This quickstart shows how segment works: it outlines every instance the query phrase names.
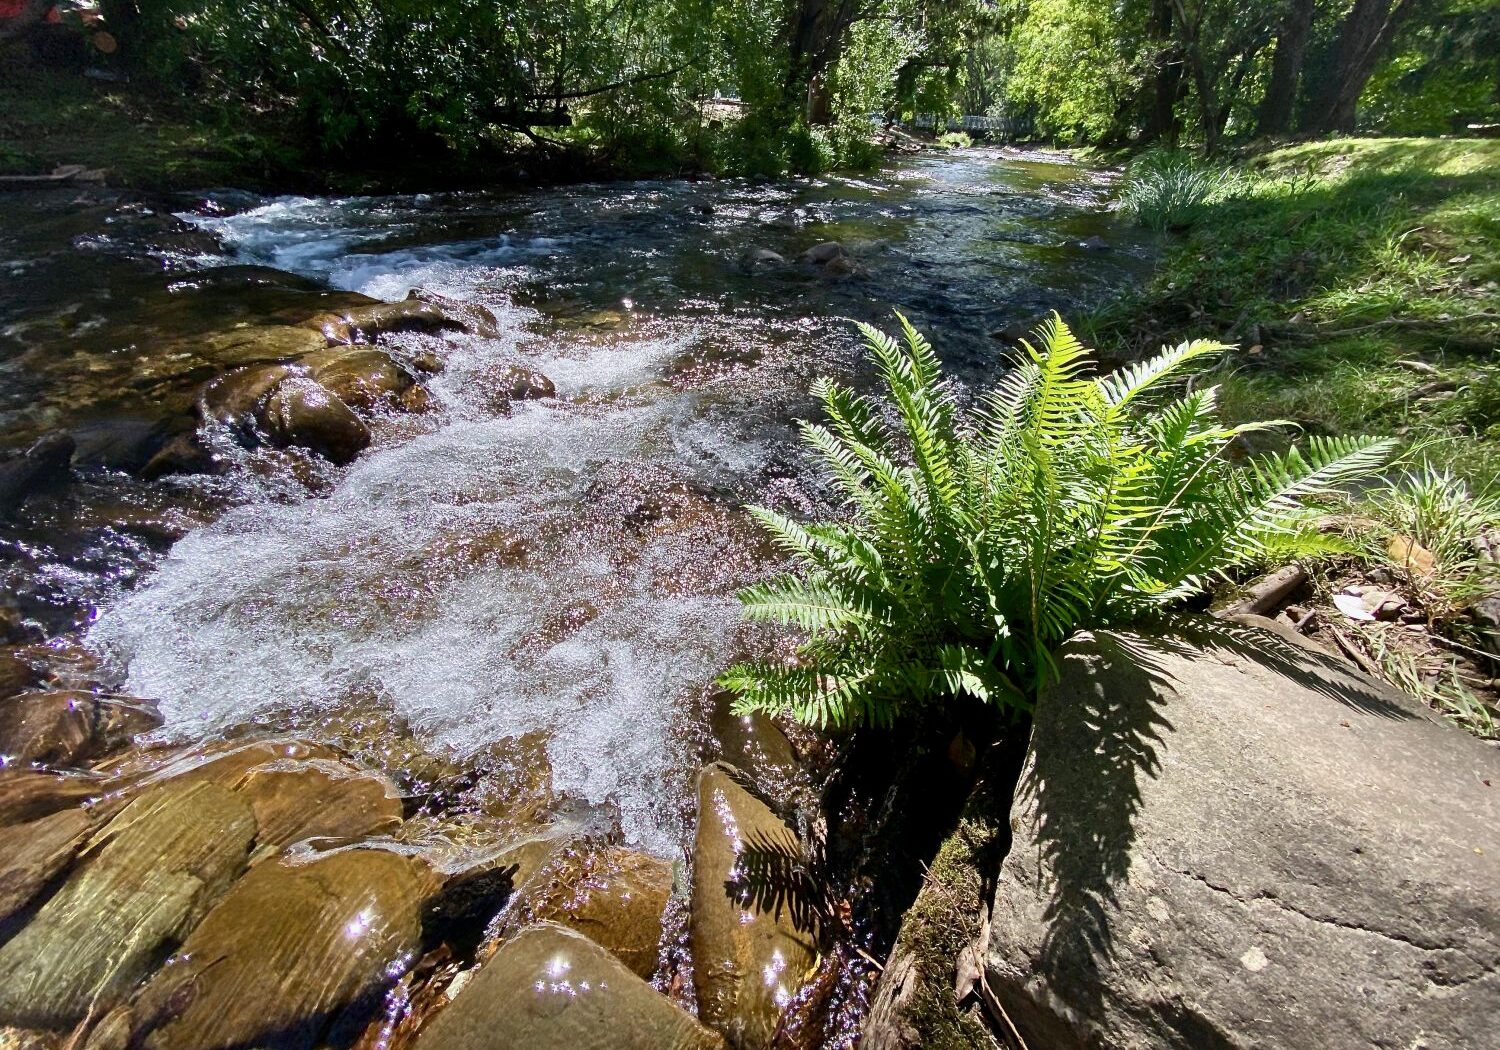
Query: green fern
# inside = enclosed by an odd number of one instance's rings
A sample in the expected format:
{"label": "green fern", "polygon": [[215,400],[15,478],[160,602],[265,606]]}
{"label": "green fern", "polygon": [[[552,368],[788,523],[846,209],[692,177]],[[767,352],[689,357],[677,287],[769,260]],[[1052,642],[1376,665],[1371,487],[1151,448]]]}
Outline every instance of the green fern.
{"label": "green fern", "polygon": [[1173,400],[1158,395],[1191,364],[1210,360],[1227,348],[1211,341],[1188,342],[1102,378],[1091,378],[1089,352],[1056,315],[1019,349],[1013,367],[965,424],[928,342],[901,316],[902,339],[860,326],[900,424],[899,442],[869,400],[827,379],[812,388],[826,411],[827,424],[803,424],[803,438],[843,497],[848,519],[804,525],[762,507],[751,511],[799,571],[749,587],[739,595],[747,618],[791,626],[806,634],[793,663],[736,665],[720,681],[737,694],[737,710],[783,713],[815,725],[888,724],[933,698],[967,695],[1002,707],[1027,709],[1053,668],[1052,651],[1077,630],[1130,625],[1167,614],[1215,575],[1240,565],[1326,552],[1328,541],[1311,528],[1308,506],[1385,463],[1393,443],[1375,438],[1313,438],[1305,447],[1236,467],[1224,455],[1241,434],[1280,423],[1225,427],[1217,420],[1215,388],[1197,389]]}

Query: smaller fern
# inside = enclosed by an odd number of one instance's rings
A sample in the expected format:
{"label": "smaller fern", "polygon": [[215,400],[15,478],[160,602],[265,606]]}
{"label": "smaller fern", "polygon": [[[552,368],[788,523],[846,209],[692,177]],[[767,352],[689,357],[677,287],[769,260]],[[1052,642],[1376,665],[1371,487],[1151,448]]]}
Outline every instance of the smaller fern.
{"label": "smaller fern", "polygon": [[1188,342],[1104,377],[1091,377],[1089,352],[1056,315],[1019,349],[1011,369],[970,420],[962,420],[931,345],[899,314],[902,339],[860,325],[900,426],[888,428],[874,402],[826,379],[813,386],[828,422],[803,424],[803,438],[843,497],[848,519],[804,524],[762,507],[750,511],[794,564],[794,572],[751,586],[739,594],[747,618],[795,627],[805,635],[793,662],[737,664],[720,678],[737,696],[736,710],[785,713],[813,726],[888,725],[934,698],[968,696],[1002,707],[1027,709],[1053,669],[1052,651],[1077,630],[1135,624],[1164,614],[1229,568],[1326,548],[1311,526],[1308,506],[1385,464],[1393,442],[1372,438],[1313,438],[1302,448],[1233,467],[1224,454],[1241,434],[1279,424],[1220,425],[1214,387],[1163,397],[1168,382],[1227,348],[1211,341]]}

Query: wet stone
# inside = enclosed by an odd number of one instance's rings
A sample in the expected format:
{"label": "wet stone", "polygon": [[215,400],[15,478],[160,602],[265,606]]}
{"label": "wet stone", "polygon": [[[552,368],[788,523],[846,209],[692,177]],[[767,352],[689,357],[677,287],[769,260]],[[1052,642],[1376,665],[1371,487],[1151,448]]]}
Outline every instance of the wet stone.
{"label": "wet stone", "polygon": [[370,443],[370,430],[341,399],[311,379],[295,377],[283,381],[266,401],[263,419],[266,431],[276,445],[306,447],[337,464],[349,463]]}
{"label": "wet stone", "polygon": [[60,811],[31,822],[0,827],[0,924],[28,904],[40,891],[69,865],[91,829],[92,823],[87,813],[79,807]]}
{"label": "wet stone", "polygon": [[763,713],[735,714],[732,708],[734,695],[726,690],[716,690],[710,701],[710,728],[720,749],[723,760],[747,774],[759,789],[781,798],[797,781],[797,765],[790,742],[783,731]]}
{"label": "wet stone", "polygon": [[386,779],[332,760],[295,762],[279,761],[251,769],[233,788],[249,802],[258,823],[257,850],[281,848],[310,839],[350,840],[395,831],[402,819],[402,803],[394,785]]}
{"label": "wet stone", "polygon": [[0,826],[29,823],[56,812],[77,807],[87,800],[98,796],[104,789],[99,779],[89,775],[34,769],[18,766],[2,766],[0,770]]}
{"label": "wet stone", "polygon": [[738,771],[720,762],[704,767],[698,778],[698,811],[689,933],[700,1018],[724,1035],[735,1050],[760,1050],[770,1045],[782,1009],[790,1002],[814,964],[816,952],[811,933],[795,927],[788,908],[763,911],[743,888],[744,854],[760,846],[798,850],[796,835],[765,804],[740,785]]}
{"label": "wet stone", "polygon": [[114,818],[64,885],[0,951],[0,1022],[40,1028],[62,1028],[77,1024],[89,1010],[121,1001],[156,965],[169,946],[185,937],[245,866],[255,831],[254,816],[246,803],[221,786],[202,783],[164,785],[139,797]]}
{"label": "wet stone", "polygon": [[530,1050],[720,1050],[722,1040],[660,994],[609,953],[575,931],[553,924],[542,924],[526,929],[510,940],[469,980],[449,1006],[439,1012],[416,1040],[417,1050],[491,1050],[505,1046]]}
{"label": "wet stone", "polygon": [[220,1050],[262,1046],[293,1050],[320,1045],[346,1024],[356,1030],[380,1008],[383,994],[411,961],[421,945],[421,903],[437,886],[437,878],[421,860],[382,850],[350,848],[304,863],[272,862],[254,867],[213,909],[141,993],[134,1007],[133,1044],[152,1050]]}
{"label": "wet stone", "polygon": [[523,893],[512,909],[513,925],[517,927],[548,920],[570,927],[612,953],[640,977],[649,979],[657,969],[664,911],[673,887],[673,873],[670,861],[622,847],[582,845],[564,851]]}
{"label": "wet stone", "polygon": [[71,689],[23,694],[0,703],[0,752],[18,761],[60,766],[76,766],[127,743],[133,735],[150,731],[161,724],[160,717],[148,702],[129,698],[109,698]]}
{"label": "wet stone", "polygon": [[11,651],[0,652],[0,699],[12,696],[42,682],[42,675],[31,662]]}
{"label": "wet stone", "polygon": [[349,347],[315,351],[299,359],[298,364],[308,370],[309,378],[333,394],[351,408],[360,411],[370,411],[380,407],[402,407],[401,395],[416,385],[416,379],[384,351],[368,347]]}
{"label": "wet stone", "polygon": [[236,369],[214,379],[205,387],[200,402],[200,413],[204,419],[215,421],[242,431],[252,430],[258,426],[269,398],[281,382],[292,373],[286,365],[261,365]]}
{"label": "wet stone", "polygon": [[471,381],[482,394],[489,407],[495,411],[506,411],[512,402],[554,397],[556,393],[553,381],[541,373],[515,365],[498,365],[483,369],[474,375]]}

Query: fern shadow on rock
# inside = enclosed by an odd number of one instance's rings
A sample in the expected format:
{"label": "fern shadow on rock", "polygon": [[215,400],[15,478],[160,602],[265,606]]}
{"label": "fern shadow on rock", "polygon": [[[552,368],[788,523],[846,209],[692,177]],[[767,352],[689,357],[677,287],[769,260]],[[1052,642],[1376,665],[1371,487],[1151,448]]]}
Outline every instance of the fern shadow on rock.
{"label": "fern shadow on rock", "polygon": [[[1145,781],[1161,774],[1161,754],[1175,730],[1165,699],[1183,686],[1166,668],[1165,655],[1213,660],[1207,649],[1227,657],[1258,660],[1296,683],[1357,710],[1395,721],[1423,717],[1397,703],[1388,691],[1339,664],[1268,632],[1207,617],[1173,624],[1173,634],[1110,635],[1091,644],[1106,673],[1079,675],[1042,697],[1032,739],[1032,757],[1018,786],[1018,803],[1035,805],[1038,861],[1049,877],[1049,897],[1043,917],[1046,928],[1037,969],[1070,1007],[1091,1020],[1102,1017],[1102,982],[1115,954],[1114,921],[1120,907],[1116,889],[1128,879]],[[1047,703],[1069,705],[1067,710],[1042,711]]]}

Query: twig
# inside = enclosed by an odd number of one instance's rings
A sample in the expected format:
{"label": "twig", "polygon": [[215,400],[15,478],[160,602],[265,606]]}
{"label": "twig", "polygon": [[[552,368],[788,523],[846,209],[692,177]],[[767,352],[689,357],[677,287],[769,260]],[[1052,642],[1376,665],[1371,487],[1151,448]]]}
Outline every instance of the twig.
{"label": "twig", "polygon": [[988,1010],[993,1010],[991,1017],[992,1022],[1003,1026],[1015,1043],[1017,1050],[1029,1050],[1027,1043],[998,998],[988,985],[987,977],[981,968],[978,985],[981,1002]]}
{"label": "twig", "polygon": [[1381,679],[1386,679],[1383,670],[1353,644],[1346,636],[1330,623],[1328,627],[1340,648],[1351,659],[1365,672]]}

